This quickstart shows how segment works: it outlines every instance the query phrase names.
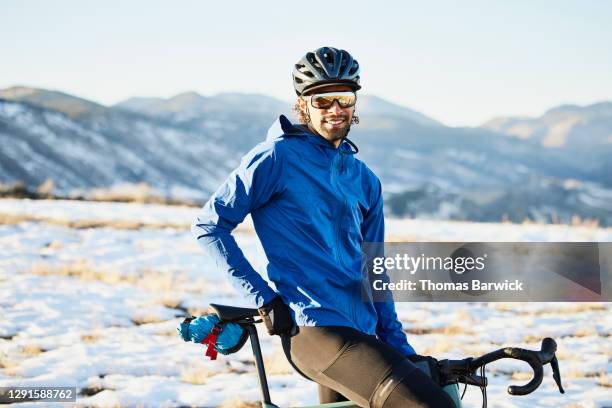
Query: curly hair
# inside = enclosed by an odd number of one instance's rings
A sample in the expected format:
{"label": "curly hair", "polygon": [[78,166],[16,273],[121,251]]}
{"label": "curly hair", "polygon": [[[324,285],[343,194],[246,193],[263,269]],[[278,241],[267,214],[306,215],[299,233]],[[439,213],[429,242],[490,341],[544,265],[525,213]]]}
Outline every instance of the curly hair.
{"label": "curly hair", "polygon": [[309,117],[307,113],[300,108],[300,105],[298,101],[296,101],[292,109],[293,114],[295,115],[298,120],[300,124],[304,125],[308,123],[309,121]]}

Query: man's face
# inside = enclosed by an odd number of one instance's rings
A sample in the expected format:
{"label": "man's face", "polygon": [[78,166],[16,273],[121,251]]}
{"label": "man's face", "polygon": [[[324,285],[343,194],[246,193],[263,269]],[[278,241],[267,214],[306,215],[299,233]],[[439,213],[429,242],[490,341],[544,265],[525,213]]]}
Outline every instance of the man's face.
{"label": "man's face", "polygon": [[303,111],[308,110],[310,118],[309,128],[325,138],[337,147],[341,141],[348,133],[354,112],[355,106],[344,108],[340,107],[338,101],[334,101],[333,105],[327,109],[318,109],[313,107],[309,102],[308,94],[317,94],[333,92],[341,92],[352,91],[351,87],[344,85],[330,85],[330,86],[318,89],[311,93],[307,93],[303,98],[298,98],[298,102]]}

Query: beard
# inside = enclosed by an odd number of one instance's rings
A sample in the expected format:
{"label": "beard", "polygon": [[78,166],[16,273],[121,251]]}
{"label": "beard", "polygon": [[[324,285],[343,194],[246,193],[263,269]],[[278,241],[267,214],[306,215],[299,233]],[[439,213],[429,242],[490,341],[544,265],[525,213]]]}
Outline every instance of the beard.
{"label": "beard", "polygon": [[330,132],[330,138],[333,140],[340,140],[344,138],[348,135],[350,128],[350,124],[345,124],[347,125],[343,128],[332,132]]}
{"label": "beard", "polygon": [[[346,137],[350,130],[351,122],[351,118],[346,115],[336,116],[338,117],[328,118],[323,118],[321,125],[321,129],[325,132],[328,139],[334,141],[340,140]],[[330,120],[336,120],[341,118],[343,121],[339,126],[330,124]]]}

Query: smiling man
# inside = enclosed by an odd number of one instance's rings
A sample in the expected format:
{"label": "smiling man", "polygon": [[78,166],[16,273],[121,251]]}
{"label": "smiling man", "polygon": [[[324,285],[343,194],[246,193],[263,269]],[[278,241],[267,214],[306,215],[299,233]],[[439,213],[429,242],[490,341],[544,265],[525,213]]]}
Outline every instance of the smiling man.
{"label": "smiling man", "polygon": [[[408,343],[392,302],[376,302],[362,299],[362,242],[384,242],[384,224],[381,182],[366,165],[355,157],[358,148],[347,138],[351,125],[358,122],[355,112],[360,79],[359,63],[346,51],[326,46],[305,54],[294,66],[293,82],[298,98],[295,108],[301,124],[293,124],[282,114],[268,133],[268,139],[247,153],[240,164],[204,206],[191,229],[201,246],[215,259],[218,267],[229,275],[233,284],[259,307],[269,333],[281,335],[285,353],[296,369],[304,375],[320,384],[320,401],[327,402],[348,398],[363,407],[454,407],[453,403],[443,390],[411,362],[416,353]],[[230,233],[249,213],[268,260],[267,274],[275,289],[254,270]]]}
{"label": "smiling man", "polygon": [[[299,98],[294,109],[305,125],[306,123],[310,131],[323,137],[331,143],[337,148],[341,142],[347,135],[350,129],[351,122],[358,121],[357,117],[353,116],[356,99],[355,90],[347,85],[327,85],[315,91],[311,91]],[[334,103],[334,96],[338,97],[338,103]]]}

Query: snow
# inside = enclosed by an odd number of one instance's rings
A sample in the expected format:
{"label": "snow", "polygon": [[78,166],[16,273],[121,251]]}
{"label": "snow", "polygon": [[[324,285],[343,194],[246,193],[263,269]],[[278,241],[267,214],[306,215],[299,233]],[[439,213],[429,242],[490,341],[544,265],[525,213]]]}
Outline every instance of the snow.
{"label": "snow", "polygon": [[595,228],[586,226],[582,227],[563,225],[522,224],[500,223],[482,223],[451,221],[436,221],[417,219],[386,219],[386,234],[395,240],[417,241],[444,242],[574,242],[612,242],[612,228]]}
{"label": "snow", "polygon": [[21,114],[25,111],[25,109],[21,104],[8,102],[3,102],[5,103],[0,104],[0,113],[4,116],[8,117],[9,118],[13,118]]}
{"label": "snow", "polygon": [[[90,395],[80,394],[76,406],[218,406],[232,400],[257,401],[260,394],[249,345],[232,355],[208,361],[201,345],[184,343],[176,334],[176,327],[187,310],[198,315],[212,302],[247,306],[209,260],[204,257],[188,229],[199,209],[195,208],[137,204],[16,200],[0,200],[0,214],[23,217],[19,222],[0,225],[0,386],[49,385],[76,385],[79,392],[88,389]],[[540,389],[526,397],[511,397],[506,392],[507,385],[527,383],[529,368],[523,363],[505,360],[487,366],[489,405],[495,407],[546,407],[569,406],[592,407],[610,406],[612,314],[608,303],[397,303],[397,312],[411,342],[418,352],[442,358],[460,358],[483,353],[508,345],[537,349],[542,337],[553,336],[559,344],[558,354],[566,395],[559,394],[548,366]],[[612,241],[612,230],[583,227],[470,223],[387,219],[388,239],[443,241]],[[283,407],[317,403],[316,385],[295,374],[284,358],[278,337],[270,337],[259,327],[273,401]],[[248,222],[234,235],[250,261],[261,271],[266,259]],[[480,407],[480,390],[468,386],[464,407]],[[70,228],[65,222],[94,220],[109,223],[98,228]],[[121,228],[116,221],[142,222],[142,228]],[[41,406],[33,402],[21,406]]]}

